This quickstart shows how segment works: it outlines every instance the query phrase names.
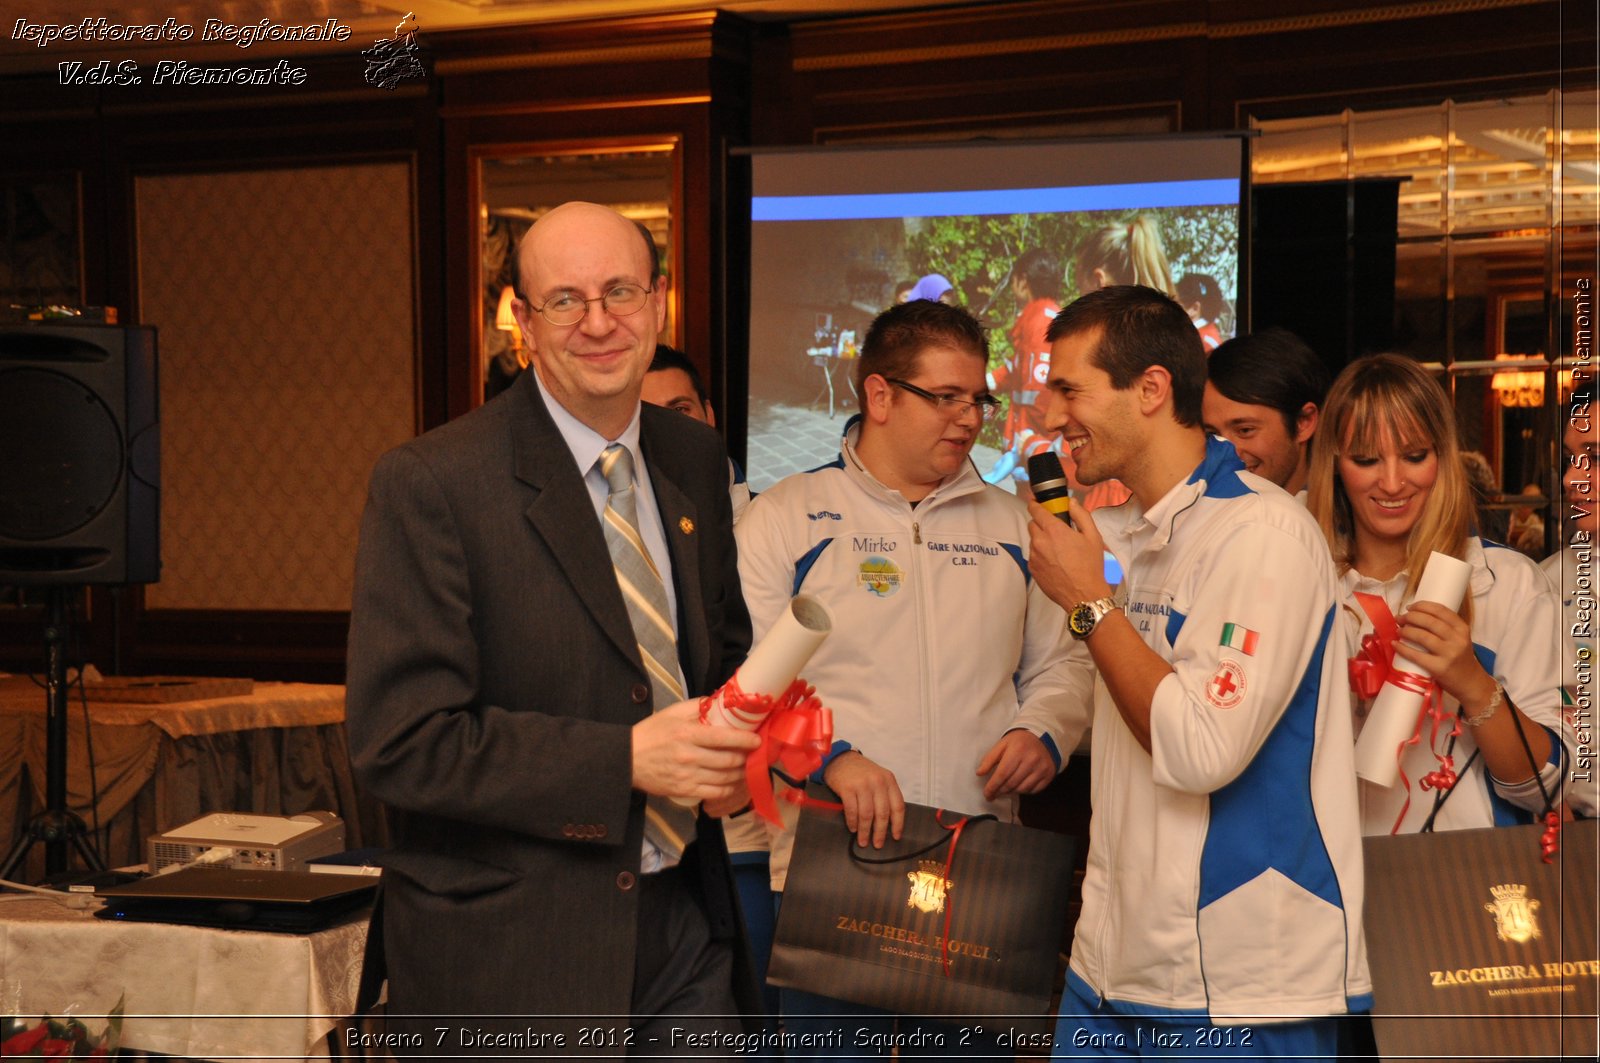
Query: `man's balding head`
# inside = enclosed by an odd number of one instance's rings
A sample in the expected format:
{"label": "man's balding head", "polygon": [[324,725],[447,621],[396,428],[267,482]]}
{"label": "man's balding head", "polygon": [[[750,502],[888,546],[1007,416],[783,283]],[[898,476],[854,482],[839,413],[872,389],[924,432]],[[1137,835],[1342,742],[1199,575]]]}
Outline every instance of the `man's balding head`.
{"label": "man's balding head", "polygon": [[[562,406],[594,430],[613,439],[626,427],[638,405],[641,383],[653,355],[657,337],[665,319],[664,286],[659,277],[653,251],[634,223],[604,205],[571,201],[544,214],[525,234],[518,249],[519,283],[524,286],[513,306],[539,380]],[[562,326],[549,321],[540,310],[562,294],[586,301],[582,319]],[[649,292],[639,309],[620,315],[607,308],[601,300],[628,285]]]}

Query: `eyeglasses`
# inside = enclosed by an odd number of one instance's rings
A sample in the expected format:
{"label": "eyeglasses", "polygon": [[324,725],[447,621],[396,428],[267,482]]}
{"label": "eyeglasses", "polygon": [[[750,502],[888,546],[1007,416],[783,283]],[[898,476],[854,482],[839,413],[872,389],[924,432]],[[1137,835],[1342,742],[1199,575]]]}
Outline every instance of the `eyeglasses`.
{"label": "eyeglasses", "polygon": [[641,310],[651,294],[649,289],[633,284],[625,283],[613,286],[599,297],[586,299],[571,291],[563,291],[549,298],[543,306],[532,308],[553,325],[564,326],[576,324],[587,315],[590,304],[599,302],[607,313],[615,317],[629,316]]}
{"label": "eyeglasses", "polygon": [[970,410],[975,410],[980,421],[984,420],[999,410],[1000,400],[991,395],[984,395],[972,400],[936,394],[901,379],[884,377],[888,383],[920,397],[932,403],[936,411],[953,420],[959,419]]}

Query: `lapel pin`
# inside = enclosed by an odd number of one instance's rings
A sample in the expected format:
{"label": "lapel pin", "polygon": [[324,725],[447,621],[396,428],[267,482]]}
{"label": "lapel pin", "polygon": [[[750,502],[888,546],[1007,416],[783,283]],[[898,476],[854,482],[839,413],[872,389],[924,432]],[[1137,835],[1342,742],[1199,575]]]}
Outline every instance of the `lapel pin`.
{"label": "lapel pin", "polygon": [[679,526],[683,534],[688,535],[693,533],[695,525],[693,521],[688,516],[680,517]]}

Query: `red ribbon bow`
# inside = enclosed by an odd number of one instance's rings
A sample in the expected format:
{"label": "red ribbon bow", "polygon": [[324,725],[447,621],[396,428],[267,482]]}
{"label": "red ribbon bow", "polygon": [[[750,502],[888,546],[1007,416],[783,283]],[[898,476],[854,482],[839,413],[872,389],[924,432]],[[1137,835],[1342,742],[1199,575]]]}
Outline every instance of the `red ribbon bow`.
{"label": "red ribbon bow", "polygon": [[[1396,748],[1396,759],[1400,777],[1406,791],[1406,799],[1391,831],[1396,834],[1408,811],[1411,798],[1410,782],[1404,770],[1403,760],[1406,749],[1421,742],[1424,719],[1433,718],[1428,748],[1435,751],[1440,727],[1446,718],[1443,708],[1443,690],[1436,681],[1424,674],[1406,671],[1394,665],[1395,645],[1400,639],[1398,624],[1384,599],[1377,595],[1356,591],[1355,598],[1372,623],[1373,631],[1361,639],[1361,651],[1347,663],[1350,685],[1363,699],[1374,699],[1386,683],[1421,694],[1423,698],[1413,733]],[[1458,779],[1453,764],[1453,757],[1434,752],[1440,767],[1418,780],[1423,790],[1450,790]],[[1460,719],[1452,717],[1452,728],[1447,737],[1460,736]]]}
{"label": "red ribbon bow", "polygon": [[1553,857],[1559,850],[1559,837],[1561,826],[1561,815],[1554,809],[1545,814],[1546,829],[1542,832],[1540,841],[1542,861],[1548,864],[1553,862]]}
{"label": "red ribbon bow", "polygon": [[[778,697],[744,692],[734,678],[730,678],[721,690],[700,700],[700,719],[706,723],[713,700],[720,695],[724,708],[750,719],[760,718],[756,733],[763,738],[763,744],[751,752],[746,762],[746,778],[754,810],[772,824],[782,827],[769,769],[778,768],[791,778],[802,779],[820,768],[832,746],[832,714],[815,696],[814,688],[798,678]],[[812,800],[796,789],[782,795],[792,803],[837,810],[843,806]]]}

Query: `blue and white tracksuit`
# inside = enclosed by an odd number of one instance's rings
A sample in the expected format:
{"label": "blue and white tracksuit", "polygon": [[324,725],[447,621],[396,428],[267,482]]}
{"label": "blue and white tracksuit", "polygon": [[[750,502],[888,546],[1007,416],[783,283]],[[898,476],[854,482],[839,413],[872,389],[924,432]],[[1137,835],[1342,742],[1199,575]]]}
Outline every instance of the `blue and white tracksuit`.
{"label": "blue and white tracksuit", "polygon": [[1093,685],[1095,708],[1091,750],[1093,815],[1088,866],[1068,975],[1077,993],[1115,1012],[1165,1020],[1226,1024],[1287,1022],[1371,1008],[1371,989],[1361,931],[1363,880],[1352,741],[1338,623],[1336,574],[1320,529],[1297,501],[1266,480],[1245,472],[1230,443],[1209,438],[1203,463],[1145,513],[1136,499],[1092,514],[1107,546],[1128,575],[1118,597],[1141,638],[1173,667],[1154,693],[1150,715],[1151,751],[1147,753],[1123,721],[1102,679],[1084,666],[1079,682]]}

